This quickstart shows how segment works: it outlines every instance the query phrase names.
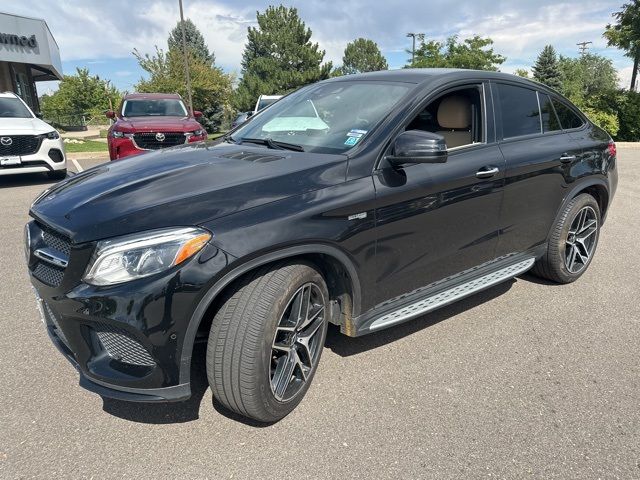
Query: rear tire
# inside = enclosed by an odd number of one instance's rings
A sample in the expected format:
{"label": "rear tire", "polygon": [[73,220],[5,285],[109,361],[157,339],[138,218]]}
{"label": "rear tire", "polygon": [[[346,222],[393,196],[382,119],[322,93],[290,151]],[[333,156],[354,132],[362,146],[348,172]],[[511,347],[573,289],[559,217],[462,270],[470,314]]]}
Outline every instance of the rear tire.
{"label": "rear tire", "polygon": [[61,170],[56,170],[47,172],[47,174],[50,179],[57,180],[61,180],[67,177],[67,169],[63,169]]}
{"label": "rear tire", "polygon": [[206,361],[207,375],[214,397],[227,408],[241,415],[266,423],[278,421],[288,414],[300,403],[311,383],[319,362],[326,337],[329,312],[329,298],[325,280],[312,264],[279,262],[259,269],[243,278],[223,297],[221,305],[214,317],[208,341]]}
{"label": "rear tire", "polygon": [[598,243],[601,220],[600,208],[595,198],[588,194],[580,194],[567,204],[556,223],[552,228],[547,245],[547,250],[544,256],[537,261],[532,271],[537,276],[562,284],[570,283],[578,279],[586,271],[592,260]]}

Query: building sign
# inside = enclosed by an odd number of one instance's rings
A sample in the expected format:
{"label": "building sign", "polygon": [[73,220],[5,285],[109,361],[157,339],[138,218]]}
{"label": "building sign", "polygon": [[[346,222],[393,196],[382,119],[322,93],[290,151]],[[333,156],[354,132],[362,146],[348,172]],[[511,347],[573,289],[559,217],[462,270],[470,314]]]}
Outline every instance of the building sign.
{"label": "building sign", "polygon": [[38,43],[35,35],[28,36],[21,36],[13,34],[0,33],[0,44],[20,46],[34,49],[38,47]]}

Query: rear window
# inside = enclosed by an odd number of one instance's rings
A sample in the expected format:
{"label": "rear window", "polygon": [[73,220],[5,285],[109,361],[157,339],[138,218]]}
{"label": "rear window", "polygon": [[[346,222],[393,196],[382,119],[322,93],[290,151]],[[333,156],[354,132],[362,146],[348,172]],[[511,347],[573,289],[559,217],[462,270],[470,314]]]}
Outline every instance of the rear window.
{"label": "rear window", "polygon": [[541,133],[540,113],[538,103],[537,95],[535,91],[515,86],[503,84],[497,84],[499,95],[499,104],[502,116],[503,139],[527,135]]}
{"label": "rear window", "polygon": [[577,128],[581,127],[584,123],[582,119],[573,110],[563,103],[554,98],[553,100],[553,104],[558,115],[561,126],[565,129],[570,129]]}
{"label": "rear window", "polygon": [[546,132],[550,132],[562,130],[562,128],[559,122],[553,107],[551,99],[548,95],[539,93],[539,97],[542,115],[543,130],[546,134]]}

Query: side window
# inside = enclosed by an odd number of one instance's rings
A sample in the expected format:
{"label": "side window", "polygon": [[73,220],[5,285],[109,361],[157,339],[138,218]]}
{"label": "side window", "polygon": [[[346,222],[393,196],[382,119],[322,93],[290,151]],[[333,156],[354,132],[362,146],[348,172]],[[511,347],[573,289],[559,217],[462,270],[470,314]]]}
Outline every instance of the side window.
{"label": "side window", "polygon": [[538,104],[537,93],[533,90],[516,86],[501,84],[497,84],[497,88],[499,93],[499,106],[502,116],[503,139],[533,134],[541,133],[540,113]]}
{"label": "side window", "polygon": [[482,142],[484,137],[483,130],[483,114],[482,89],[481,84],[467,88],[459,89],[445,94],[430,103],[407,125],[406,130],[421,130],[436,133],[444,137],[448,148],[455,148]]}
{"label": "side window", "polygon": [[563,103],[554,98],[553,100],[553,104],[557,113],[562,128],[567,129],[580,128],[585,122],[570,108]]}
{"label": "side window", "polygon": [[546,132],[560,131],[562,128],[554,110],[551,99],[548,95],[538,92],[542,116],[543,131]]}

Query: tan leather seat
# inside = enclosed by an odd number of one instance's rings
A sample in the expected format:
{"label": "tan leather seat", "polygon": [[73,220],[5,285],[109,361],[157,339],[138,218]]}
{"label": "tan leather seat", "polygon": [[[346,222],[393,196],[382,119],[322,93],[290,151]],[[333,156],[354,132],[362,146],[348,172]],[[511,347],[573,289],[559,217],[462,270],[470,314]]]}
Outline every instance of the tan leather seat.
{"label": "tan leather seat", "polygon": [[444,137],[448,148],[452,148],[460,146],[467,145],[472,143],[471,127],[471,103],[466,97],[458,95],[453,95],[447,97],[442,100],[438,108],[437,119],[439,126],[445,130],[435,132]]}

